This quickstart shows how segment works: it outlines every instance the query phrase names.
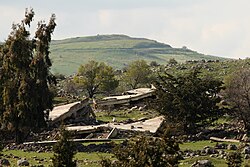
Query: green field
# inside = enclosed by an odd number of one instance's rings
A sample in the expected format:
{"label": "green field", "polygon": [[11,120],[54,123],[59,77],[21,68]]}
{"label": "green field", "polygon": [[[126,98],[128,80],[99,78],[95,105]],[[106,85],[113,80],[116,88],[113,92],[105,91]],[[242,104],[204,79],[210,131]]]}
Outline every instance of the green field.
{"label": "green field", "polygon": [[166,64],[170,58],[175,58],[179,62],[184,62],[187,60],[202,60],[200,59],[209,60],[226,60],[223,58],[217,57],[201,54],[191,50],[184,48],[173,48],[169,45],[157,42],[157,41],[141,38],[134,38],[123,35],[99,35],[97,36],[72,38],[63,40],[52,41],[50,50],[51,52],[51,58],[53,63],[52,70],[53,73],[58,73],[68,75],[75,73],[81,64],[85,64],[90,60],[96,60],[94,61],[104,62],[112,66],[116,69],[121,69],[125,66],[132,61],[142,59],[146,60],[149,63],[155,61],[160,64]]}
{"label": "green field", "polygon": [[[15,151],[3,151],[3,153],[4,157],[8,159],[10,161],[12,165],[11,166],[15,167],[16,165],[17,160],[24,157],[29,161],[31,165],[36,165],[43,164],[44,166],[48,166],[52,165],[51,157],[53,156],[53,153],[49,152],[48,153],[26,152],[18,150],[13,150]],[[76,154],[75,158],[77,161],[79,167],[100,167],[100,160],[103,158],[109,158],[114,159],[114,158],[113,154],[105,153],[96,153],[98,152],[91,153],[87,153],[81,152]],[[208,156],[199,156],[201,157],[196,157],[190,158],[180,161],[179,167],[188,167],[192,165],[196,160],[200,160],[204,159],[211,160],[213,164],[217,167],[225,167],[227,166],[226,161],[225,159],[216,158]],[[183,151],[187,149],[190,150],[201,150],[206,146],[214,147],[216,143],[217,142],[211,142],[208,140],[205,141],[191,142],[180,144],[180,149]],[[244,164],[250,164],[249,160],[244,160]],[[104,142],[97,142],[93,144],[101,144]],[[92,144],[94,143],[83,143],[85,145]],[[121,141],[116,142],[120,144]]]}
{"label": "green field", "polygon": [[[17,167],[17,160],[21,159],[19,158],[24,158],[28,160],[31,166],[32,165],[41,165],[41,164],[47,167],[52,165],[52,162],[51,157],[53,157],[53,153],[49,152],[50,153],[44,153],[30,152],[26,152],[19,150],[15,150],[13,151],[3,151],[4,158],[8,159],[10,161],[11,165],[11,167]],[[112,154],[106,153],[95,153],[97,152],[92,153],[88,153],[80,152],[81,153],[77,153],[75,157],[75,160],[77,160],[77,165],[80,167],[100,167],[99,163],[102,158],[112,158]]]}

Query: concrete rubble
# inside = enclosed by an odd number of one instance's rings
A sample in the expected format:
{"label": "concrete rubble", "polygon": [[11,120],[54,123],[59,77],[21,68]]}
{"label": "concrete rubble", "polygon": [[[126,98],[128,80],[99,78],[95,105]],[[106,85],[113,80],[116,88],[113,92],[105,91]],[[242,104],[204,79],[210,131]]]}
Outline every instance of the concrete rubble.
{"label": "concrete rubble", "polygon": [[63,122],[67,125],[66,130],[72,131],[76,134],[84,136],[87,139],[95,138],[98,135],[93,135],[99,132],[106,128],[110,132],[100,138],[115,138],[118,134],[119,130],[126,130],[146,132],[155,133],[160,125],[161,125],[164,117],[157,117],[149,120],[143,119],[136,121],[138,122],[116,123],[114,120],[113,123],[107,123],[99,125],[96,125],[95,115],[93,110],[100,109],[108,108],[113,107],[117,107],[121,105],[127,105],[131,110],[135,108],[137,109],[141,109],[145,108],[145,104],[139,105],[133,105],[135,104],[142,103],[143,100],[147,98],[151,98],[155,96],[155,88],[154,87],[150,88],[140,88],[124,92],[121,96],[114,96],[106,97],[101,100],[97,101],[93,100],[93,103],[90,103],[89,99],[87,98],[82,101],[80,101],[60,106],[55,107],[49,114],[49,120],[51,126],[59,126]]}
{"label": "concrete rubble", "polygon": [[70,123],[83,122],[87,122],[91,120],[91,118],[95,118],[95,115],[89,103],[89,99],[87,97],[85,100],[72,103],[60,106],[54,107],[54,108],[49,114],[49,120],[51,125],[57,124],[62,122],[67,123],[67,121],[70,121]]}
{"label": "concrete rubble", "polygon": [[72,126],[65,128],[70,131],[75,131],[80,133],[82,132],[89,131],[87,132],[100,128],[98,127],[102,127],[115,128],[124,130],[141,131],[143,132],[148,131],[152,133],[155,133],[159,127],[162,123],[163,121],[163,117],[161,116],[150,119],[139,121],[131,123],[126,124],[122,123],[110,123],[98,125],[86,126]]}
{"label": "concrete rubble", "polygon": [[115,108],[124,105],[130,106],[134,104],[139,103],[143,100],[147,98],[151,98],[155,96],[155,88],[137,88],[139,89],[130,90],[123,93],[122,95],[118,96],[112,96],[103,98],[103,99],[96,102],[96,106],[95,109],[106,109]]}

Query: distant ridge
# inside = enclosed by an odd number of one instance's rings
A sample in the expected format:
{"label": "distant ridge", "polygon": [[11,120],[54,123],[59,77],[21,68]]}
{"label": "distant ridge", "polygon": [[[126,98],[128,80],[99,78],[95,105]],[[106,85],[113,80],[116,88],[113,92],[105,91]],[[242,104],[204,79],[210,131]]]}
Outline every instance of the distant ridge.
{"label": "distant ridge", "polygon": [[179,62],[184,62],[190,60],[202,60],[200,59],[209,60],[228,60],[225,58],[218,57],[202,54],[191,50],[185,47],[181,48],[174,48],[167,44],[157,42],[157,41],[144,38],[137,38],[131,37],[124,35],[118,35],[98,35],[94,36],[80,37],[70,38],[62,40],[53,40],[50,48],[51,54],[51,58],[53,62],[52,71],[55,73],[59,73],[63,74],[68,75],[75,73],[81,64],[86,64],[89,60],[93,60],[107,63],[117,69],[121,69],[125,66],[132,61],[140,59],[144,59],[148,62],[155,61],[160,64],[166,64],[170,58],[175,58]]}

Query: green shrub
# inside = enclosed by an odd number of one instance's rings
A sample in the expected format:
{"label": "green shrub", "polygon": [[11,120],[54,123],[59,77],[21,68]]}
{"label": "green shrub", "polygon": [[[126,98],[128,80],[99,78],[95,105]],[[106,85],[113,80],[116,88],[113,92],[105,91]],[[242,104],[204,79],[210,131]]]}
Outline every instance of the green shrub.
{"label": "green shrub", "polygon": [[179,161],[181,157],[178,153],[179,149],[179,145],[178,144],[175,140],[168,138],[164,138],[148,137],[142,136],[127,141],[114,149],[114,154],[117,159],[117,161],[110,162],[112,161],[104,158],[101,162],[102,167],[155,167],[159,167],[163,166],[166,167],[170,167],[178,166]]}
{"label": "green shrub", "polygon": [[226,158],[228,167],[241,167],[241,165],[243,161],[242,162],[242,157],[240,152],[230,152],[227,156]]}
{"label": "green shrub", "polygon": [[73,161],[74,156],[76,153],[76,148],[75,144],[71,141],[69,139],[70,134],[68,131],[67,132],[63,126],[62,126],[60,130],[60,138],[56,144],[55,144],[53,148],[54,154],[53,159],[52,157],[52,162],[54,167],[76,167],[76,163],[77,162]]}

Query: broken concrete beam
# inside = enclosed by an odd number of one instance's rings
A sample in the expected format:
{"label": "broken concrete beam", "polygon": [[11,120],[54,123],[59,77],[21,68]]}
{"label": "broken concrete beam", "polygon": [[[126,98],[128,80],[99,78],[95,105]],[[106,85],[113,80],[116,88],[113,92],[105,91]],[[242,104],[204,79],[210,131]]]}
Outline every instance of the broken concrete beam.
{"label": "broken concrete beam", "polygon": [[72,127],[66,127],[65,129],[76,133],[79,134],[86,134],[93,133],[101,130],[99,129],[102,127],[98,126],[76,126]]}
{"label": "broken concrete beam", "polygon": [[223,139],[215,137],[210,137],[210,140],[224,142],[240,142],[240,140],[230,139]]}
{"label": "broken concrete beam", "polygon": [[115,126],[108,135],[106,139],[108,139],[115,138],[118,134],[119,131],[118,130]]}
{"label": "broken concrete beam", "polygon": [[[71,141],[83,143],[81,142],[102,142],[117,141],[121,141],[121,139],[108,139],[102,138],[104,139],[72,139]],[[40,141],[32,142],[28,142],[22,143],[25,145],[35,144],[46,145],[51,145],[57,143],[57,140],[53,140],[51,141]]]}
{"label": "broken concrete beam", "polygon": [[[159,116],[161,117],[156,117],[151,119],[135,122],[126,124],[120,123],[121,124],[113,123],[103,124],[99,125],[87,126],[80,126],[66,127],[66,130],[79,132],[80,133],[82,131],[87,131],[91,129],[99,128],[103,127],[114,128],[126,130],[144,131],[150,131],[151,133],[155,133],[162,123],[164,119],[163,116]],[[132,126],[135,128],[131,129],[131,127]],[[137,128],[138,127],[140,128]]]}

